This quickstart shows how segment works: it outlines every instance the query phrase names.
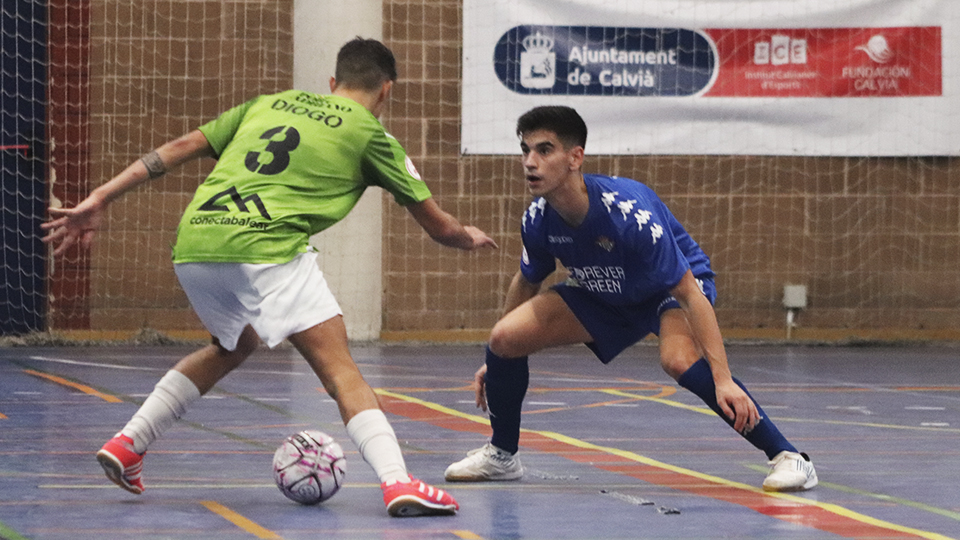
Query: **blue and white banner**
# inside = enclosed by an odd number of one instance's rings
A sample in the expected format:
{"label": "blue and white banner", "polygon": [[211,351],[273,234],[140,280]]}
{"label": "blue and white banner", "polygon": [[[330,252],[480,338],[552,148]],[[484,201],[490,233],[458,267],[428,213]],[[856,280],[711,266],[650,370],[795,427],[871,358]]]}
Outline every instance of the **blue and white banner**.
{"label": "blue and white banner", "polygon": [[865,156],[960,155],[960,97],[957,85],[960,66],[960,3],[955,0],[851,0],[842,4],[825,0],[569,0],[464,0],[462,151],[467,154],[517,154],[516,117],[537,105],[560,104],[576,107],[589,125],[588,154],[708,154]]}

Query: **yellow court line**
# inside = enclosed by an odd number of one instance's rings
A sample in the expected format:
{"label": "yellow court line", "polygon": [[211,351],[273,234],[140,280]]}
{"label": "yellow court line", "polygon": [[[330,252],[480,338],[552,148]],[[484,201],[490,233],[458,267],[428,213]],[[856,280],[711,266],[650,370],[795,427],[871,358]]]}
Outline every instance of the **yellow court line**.
{"label": "yellow court line", "polygon": [[224,506],[214,501],[201,501],[202,505],[212,512],[220,516],[234,524],[245,531],[250,533],[261,539],[282,540],[282,537]]}
{"label": "yellow court line", "polygon": [[[928,426],[914,426],[861,422],[795,418],[781,417],[775,417],[774,421],[781,422],[814,423],[822,424],[843,425],[922,431],[951,432],[960,432],[960,429],[955,428]],[[651,401],[708,415],[717,416],[710,408],[693,406],[666,399],[639,395],[612,389],[600,389],[601,392],[622,397],[627,397],[639,400]]]}
{"label": "yellow court line", "polygon": [[2,413],[0,413],[0,419],[7,419],[8,417]]}
{"label": "yellow court line", "polygon": [[[845,492],[851,493],[915,508],[950,518],[954,520],[960,521],[960,512],[955,512],[919,502],[883,494],[876,493],[851,487],[833,483],[820,481],[818,485]],[[747,468],[762,473],[767,473],[769,468],[755,465],[743,465]]]}
{"label": "yellow court line", "polygon": [[463,540],[484,540],[483,537],[476,534],[471,531],[465,530],[454,530],[449,531],[459,538]]}
{"label": "yellow court line", "polygon": [[601,451],[641,463],[711,482],[797,503],[817,507],[835,514],[868,524],[933,540],[954,540],[949,537],[939,534],[903,526],[868,516],[831,503],[824,503],[780,492],[768,492],[756,487],[661,462],[635,453],[610,447],[604,447],[557,433],[552,432],[538,431],[540,435],[581,448]]}
{"label": "yellow court line", "polygon": [[103,393],[91,387],[82,384],[76,383],[60,377],[28,369],[24,369],[24,373],[49,380],[58,384],[76,389],[84,393],[98,397],[110,403],[122,403],[123,401],[115,396]]}
{"label": "yellow court line", "polygon": [[864,422],[811,419],[780,417],[773,419],[779,422],[812,423],[838,425],[850,425],[855,426],[907,430],[944,432],[949,433],[960,433],[960,429],[956,428],[929,426],[914,426],[890,424],[884,424]]}
{"label": "yellow court line", "polygon": [[639,395],[612,389],[602,389],[599,391],[609,394],[622,397],[627,397],[642,400],[651,401],[704,414],[715,416],[717,415],[709,408],[693,406],[670,400],[648,396]]}
{"label": "yellow court line", "polygon": [[[918,536],[930,540],[954,540],[947,536],[903,526],[868,516],[831,503],[825,503],[785,493],[768,492],[756,487],[662,462],[631,452],[615,448],[601,446],[561,434],[553,432],[522,429],[520,431],[534,433],[575,447],[608,453],[633,461],[706,481],[796,503],[802,505],[813,506],[832,513],[871,525]],[[487,419],[455,410],[441,405],[413,397],[378,389],[376,393],[418,404],[439,412],[483,424],[488,424]],[[673,402],[668,404],[683,405]]]}

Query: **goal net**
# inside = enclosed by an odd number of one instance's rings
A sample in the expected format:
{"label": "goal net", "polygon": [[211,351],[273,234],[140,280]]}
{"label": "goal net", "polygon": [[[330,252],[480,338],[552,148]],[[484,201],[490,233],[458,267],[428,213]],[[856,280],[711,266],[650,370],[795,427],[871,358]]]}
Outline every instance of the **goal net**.
{"label": "goal net", "polygon": [[[757,40],[759,24],[731,23],[698,20],[682,25],[666,16],[638,22],[625,15],[624,6],[673,4],[689,15],[726,2],[583,0],[579,2],[444,0],[382,0],[383,38],[397,56],[401,76],[382,121],[408,152],[442,208],[495,237],[501,249],[467,254],[438,246],[390,198],[384,198],[382,233],[382,327],[385,338],[480,339],[499,317],[505,291],[520,262],[519,219],[529,202],[511,126],[518,113],[534,105],[566,102],[586,111],[591,131],[584,171],[632,177],[653,187],[710,256],[718,275],[718,316],[726,336],[783,337],[785,285],[805,286],[807,305],[798,313],[796,338],[816,328],[827,338],[850,336],[956,338],[960,322],[960,160],[949,152],[750,152],[771,141],[806,144],[811,135],[835,136],[852,126],[824,121],[823,98],[791,97],[798,105],[785,116],[777,96],[650,97],[623,95],[624,86],[643,81],[624,66],[601,75],[612,86],[579,102],[541,88],[543,69],[522,71],[525,35],[562,26],[571,36],[585,28],[611,27],[607,55],[632,48],[622,28],[685,28],[708,36],[720,51],[773,69],[775,43],[811,42],[805,28],[887,28],[938,27],[942,69],[940,95],[830,98],[855,113],[863,108],[881,129],[858,140],[867,147],[875,144],[916,146],[917,141],[956,142],[942,126],[956,126],[959,3],[949,1],[749,2],[757,14],[787,8],[778,32]],[[225,109],[259,94],[289,88],[293,83],[294,0],[254,1],[25,0],[3,5],[2,114],[0,138],[4,280],[0,298],[0,334],[46,329],[128,333],[141,328],[189,332],[201,329],[173,275],[169,254],[179,215],[213,162],[194,162],[117,201],[92,251],[73,250],[53,259],[38,238],[47,203],[71,205],[148,150],[203,123]],[[859,26],[803,11],[813,5],[865,15]],[[371,271],[337,261],[343,287],[359,287]],[[886,48],[868,32],[859,54],[881,58],[899,44],[888,36]],[[741,118],[775,121],[794,118],[769,137]],[[949,102],[933,121],[914,111],[938,100]],[[373,249],[339,237],[324,250]],[[733,100],[729,108],[702,110],[690,105],[710,100]],[[486,62],[490,80],[474,80],[473,62]],[[747,150],[709,152],[707,148],[749,143]],[[472,11],[479,7],[506,6],[484,19]],[[516,56],[497,64],[498,44],[503,37],[505,50]],[[717,92],[737,92],[738,85],[718,79]],[[563,7],[588,6],[576,16],[555,14]],[[799,47],[778,68],[804,59]],[[580,61],[589,62],[594,48],[580,46]],[[560,80],[583,82],[584,64],[575,80],[568,69]],[[730,129],[721,137],[707,129],[725,123]],[[800,76],[767,88],[793,88]],[[554,59],[569,57],[552,39]],[[677,109],[691,117],[685,122],[672,122]],[[874,7],[907,6],[894,15]],[[657,129],[637,129],[638,121],[653,122]],[[617,106],[590,112],[594,104]],[[514,68],[507,83],[497,78]]]}

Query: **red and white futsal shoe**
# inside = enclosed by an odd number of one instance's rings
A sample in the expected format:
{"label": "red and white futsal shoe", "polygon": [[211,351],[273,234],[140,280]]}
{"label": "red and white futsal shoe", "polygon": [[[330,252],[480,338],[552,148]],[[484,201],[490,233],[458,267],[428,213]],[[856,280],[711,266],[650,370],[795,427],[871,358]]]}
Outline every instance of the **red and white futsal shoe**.
{"label": "red and white futsal shoe", "polygon": [[443,490],[434,487],[410,476],[410,482],[406,483],[395,481],[385,482],[381,485],[384,495],[384,499],[389,515],[393,517],[407,517],[455,514],[460,507],[454,498]]}
{"label": "red and white futsal shoe", "polygon": [[133,440],[129,437],[118,433],[115,437],[108,441],[97,453],[97,459],[109,479],[122,488],[134,494],[141,494],[145,489],[142,479],[143,454],[138,454],[134,449]]}

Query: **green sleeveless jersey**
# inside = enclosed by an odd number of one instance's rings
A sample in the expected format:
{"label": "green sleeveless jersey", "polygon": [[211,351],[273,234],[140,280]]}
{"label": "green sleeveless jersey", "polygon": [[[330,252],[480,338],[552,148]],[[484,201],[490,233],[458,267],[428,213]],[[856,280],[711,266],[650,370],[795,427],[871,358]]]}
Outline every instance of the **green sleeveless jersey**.
{"label": "green sleeveless jersey", "polygon": [[342,220],[355,205],[368,186],[378,186],[389,191],[401,206],[422,201],[432,196],[401,146],[366,108],[347,98],[293,90],[260,96],[229,110],[216,119],[198,128],[207,138],[219,162],[197,190],[181,219],[172,256],[175,263],[198,262],[285,263],[307,249],[309,237]]}

